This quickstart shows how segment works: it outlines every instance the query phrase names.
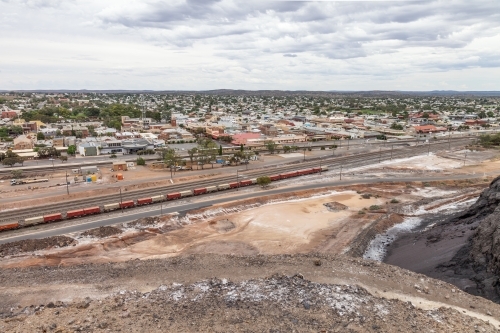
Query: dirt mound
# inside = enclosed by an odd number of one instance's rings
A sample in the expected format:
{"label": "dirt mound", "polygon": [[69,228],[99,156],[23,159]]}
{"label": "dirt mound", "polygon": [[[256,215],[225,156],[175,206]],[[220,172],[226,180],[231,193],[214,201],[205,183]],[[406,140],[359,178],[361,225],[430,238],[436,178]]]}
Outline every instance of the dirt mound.
{"label": "dirt mound", "polygon": [[106,237],[112,236],[117,234],[121,234],[123,232],[122,229],[110,226],[101,226],[101,227],[85,231],[81,235],[85,237],[105,238]]}
{"label": "dirt mound", "polygon": [[[453,298],[444,298],[451,286],[387,265],[345,257],[311,256],[250,256],[246,257],[205,255],[193,255],[165,260],[142,261],[132,260],[126,263],[49,268],[40,267],[21,270],[8,270],[13,278],[2,281],[9,289],[0,317],[0,330],[8,332],[99,332],[104,331],[125,332],[342,332],[497,332],[495,317],[499,310],[498,306],[464,293],[451,291],[455,293]],[[59,283],[84,285],[89,283],[98,286],[99,296],[90,297],[80,290],[77,297],[65,297],[64,303],[58,300],[62,290],[52,292],[48,300],[29,295],[29,301],[38,300],[38,305],[9,306],[20,301],[12,292],[16,287],[26,289],[33,280],[39,286],[50,286],[56,278]],[[437,299],[474,306],[475,312],[449,304],[439,303]],[[155,286],[148,288],[136,284],[142,281]],[[404,289],[409,297],[395,297]],[[322,265],[315,265],[313,258],[320,258]],[[354,284],[351,279],[356,276],[356,282],[367,287]]]}
{"label": "dirt mound", "polygon": [[327,203],[323,204],[329,211],[336,212],[343,210],[349,209],[347,208],[349,207],[345,205],[337,202],[329,202],[331,203]]}
{"label": "dirt mound", "polygon": [[225,233],[229,231],[234,229],[236,227],[234,223],[227,219],[223,219],[219,220],[214,220],[209,222],[210,227],[216,230],[220,233]]}
{"label": "dirt mound", "polygon": [[49,249],[55,247],[66,247],[72,245],[77,244],[76,240],[72,238],[64,236],[56,236],[40,239],[31,239],[14,242],[0,245],[0,256],[3,257],[9,255],[14,255],[22,253],[30,252]]}
{"label": "dirt mound", "polygon": [[147,217],[136,220],[132,222],[127,223],[127,227],[149,227],[157,224],[163,221],[162,220],[159,216],[155,216],[153,217]]}

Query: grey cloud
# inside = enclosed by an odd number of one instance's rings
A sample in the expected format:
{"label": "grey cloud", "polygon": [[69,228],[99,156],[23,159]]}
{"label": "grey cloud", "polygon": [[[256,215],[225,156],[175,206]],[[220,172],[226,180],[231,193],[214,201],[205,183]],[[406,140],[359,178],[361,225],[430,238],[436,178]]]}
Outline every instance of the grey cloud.
{"label": "grey cloud", "polygon": [[293,58],[297,57],[297,54],[296,54],[287,53],[282,55],[285,57],[289,57]]}

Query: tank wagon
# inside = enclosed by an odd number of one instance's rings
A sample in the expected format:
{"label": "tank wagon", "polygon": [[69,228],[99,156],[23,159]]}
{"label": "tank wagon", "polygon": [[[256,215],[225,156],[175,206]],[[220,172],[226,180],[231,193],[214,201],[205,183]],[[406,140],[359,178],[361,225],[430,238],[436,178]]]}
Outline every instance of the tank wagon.
{"label": "tank wagon", "polygon": [[[68,211],[27,218],[20,221],[8,222],[0,223],[0,231],[10,230],[39,224],[55,222],[67,219],[77,218],[97,214],[109,212],[116,210],[142,206],[165,201],[169,201],[221,191],[231,189],[253,185],[257,183],[257,178],[252,179],[246,179],[236,182],[229,183],[183,191],[158,195],[150,197],[107,204]],[[306,175],[327,171],[329,167],[323,166],[320,168],[313,168],[277,174],[269,176],[272,181],[276,181]]]}

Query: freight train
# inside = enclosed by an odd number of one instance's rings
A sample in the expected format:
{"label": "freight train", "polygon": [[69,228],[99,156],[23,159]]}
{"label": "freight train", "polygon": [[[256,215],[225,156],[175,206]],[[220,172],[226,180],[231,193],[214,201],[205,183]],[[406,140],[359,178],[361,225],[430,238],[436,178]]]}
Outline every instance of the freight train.
{"label": "freight train", "polygon": [[[125,209],[134,207],[138,207],[159,202],[168,201],[215,192],[249,186],[257,183],[257,178],[217,185],[171,193],[158,195],[150,197],[107,204],[100,206],[89,207],[80,209],[28,218],[23,220],[14,222],[0,223],[0,231],[10,230],[23,227],[27,227],[39,224],[55,222],[97,214],[104,213],[120,209]],[[317,173],[328,170],[328,167],[322,165],[322,167],[306,169],[268,176],[272,181],[276,181],[284,179]]]}

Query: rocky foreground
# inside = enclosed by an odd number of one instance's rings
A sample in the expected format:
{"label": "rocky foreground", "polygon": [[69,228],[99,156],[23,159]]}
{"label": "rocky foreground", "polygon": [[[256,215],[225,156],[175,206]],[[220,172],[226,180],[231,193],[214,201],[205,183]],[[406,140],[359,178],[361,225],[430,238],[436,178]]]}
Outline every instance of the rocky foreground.
{"label": "rocky foreground", "polygon": [[273,332],[500,332],[500,306],[484,299],[467,294],[448,284],[389,265],[342,256],[309,255],[243,256],[195,255],[159,260],[133,260],[124,263],[83,265],[66,267],[48,267],[1,270],[0,275],[2,300],[0,304],[0,332]]}

